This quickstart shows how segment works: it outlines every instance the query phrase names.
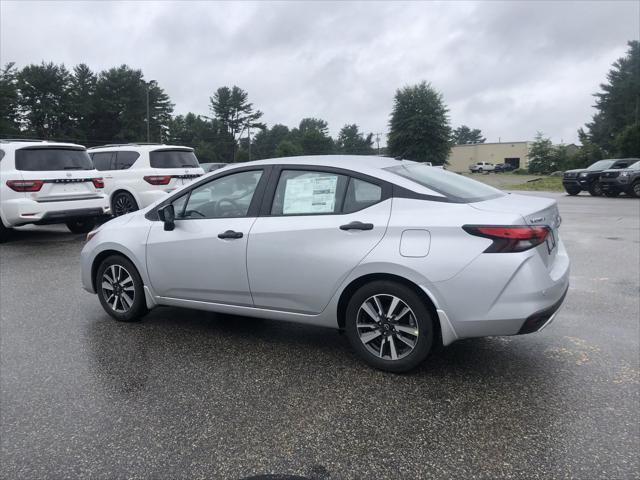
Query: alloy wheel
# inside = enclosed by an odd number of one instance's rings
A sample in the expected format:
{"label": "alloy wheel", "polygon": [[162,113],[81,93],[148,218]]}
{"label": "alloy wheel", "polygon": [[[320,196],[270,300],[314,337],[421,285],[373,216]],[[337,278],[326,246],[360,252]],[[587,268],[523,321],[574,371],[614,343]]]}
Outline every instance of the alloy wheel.
{"label": "alloy wheel", "polygon": [[101,285],[103,296],[107,304],[117,313],[124,313],[131,309],[134,303],[135,297],[135,290],[133,278],[127,270],[121,265],[114,264],[109,266],[104,272],[102,278],[102,285]]}
{"label": "alloy wheel", "polygon": [[419,332],[418,323],[412,309],[401,299],[391,294],[377,294],[367,299],[360,307],[357,314],[356,327],[359,338],[369,352],[379,358],[386,360],[398,360],[407,356],[414,350],[418,341]]}
{"label": "alloy wheel", "polygon": [[122,194],[117,196],[114,202],[114,216],[120,216],[135,211],[136,209],[132,199],[127,195]]}

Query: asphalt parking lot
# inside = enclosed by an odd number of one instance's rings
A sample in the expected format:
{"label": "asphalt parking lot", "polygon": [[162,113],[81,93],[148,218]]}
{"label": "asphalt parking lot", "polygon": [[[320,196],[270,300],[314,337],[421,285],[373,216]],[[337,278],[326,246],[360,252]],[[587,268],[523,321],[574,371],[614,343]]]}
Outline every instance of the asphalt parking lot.
{"label": "asphalt parking lot", "polygon": [[443,350],[417,371],[402,376],[370,370],[351,352],[346,338],[333,330],[169,308],[156,309],[139,324],[120,324],[104,314],[97,298],[80,290],[79,255],[84,239],[57,227],[27,229],[18,233],[13,241],[0,246],[0,368],[1,478],[214,478],[235,479],[267,475],[325,479],[360,478],[538,478],[631,479],[640,476],[639,382],[640,252],[640,200],[537,193],[558,198],[563,219],[561,233],[572,260],[571,288],[564,306],[553,324],[538,334],[461,341]]}

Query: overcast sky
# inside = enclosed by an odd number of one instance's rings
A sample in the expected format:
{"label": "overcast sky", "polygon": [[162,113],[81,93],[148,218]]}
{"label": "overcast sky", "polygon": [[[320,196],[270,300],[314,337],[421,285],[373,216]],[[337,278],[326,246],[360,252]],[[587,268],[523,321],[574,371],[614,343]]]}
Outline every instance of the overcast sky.
{"label": "overcast sky", "polygon": [[368,3],[283,2],[238,3],[190,2],[14,2],[2,0],[0,8],[0,62],[14,61],[19,66],[48,60],[72,66],[83,61],[96,71],[125,63],[143,70],[146,78],[157,80],[175,102],[175,112],[207,114],[209,98],[216,87],[235,84],[248,91],[251,102],[264,113],[266,124],[282,123],[294,127],[304,115],[326,119],[334,136],[344,123],[357,123],[365,132],[386,132],[396,88],[426,80],[442,93],[449,108],[452,126],[463,124],[482,129],[488,141],[530,140],[539,129],[556,141],[576,142],[576,130],[593,116],[593,97],[613,61],[624,54],[627,41],[640,37],[640,6],[639,1],[427,3],[372,2]]}

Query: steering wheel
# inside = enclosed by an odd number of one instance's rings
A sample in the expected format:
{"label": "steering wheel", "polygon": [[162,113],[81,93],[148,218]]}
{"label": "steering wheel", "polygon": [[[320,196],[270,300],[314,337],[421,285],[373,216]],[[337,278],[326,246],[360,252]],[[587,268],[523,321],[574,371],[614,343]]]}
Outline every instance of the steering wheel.
{"label": "steering wheel", "polygon": [[[226,216],[225,214],[229,213],[232,214],[236,212],[242,212],[243,208],[234,200],[230,198],[223,198],[218,200],[215,207],[216,211],[219,216]],[[232,208],[226,211],[222,207],[223,204],[229,204]]]}

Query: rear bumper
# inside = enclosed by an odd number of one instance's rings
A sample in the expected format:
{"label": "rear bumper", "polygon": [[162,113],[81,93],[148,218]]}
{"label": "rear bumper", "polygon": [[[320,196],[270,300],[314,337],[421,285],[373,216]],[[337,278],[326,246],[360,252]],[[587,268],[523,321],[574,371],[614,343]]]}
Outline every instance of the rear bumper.
{"label": "rear bumper", "polygon": [[537,252],[532,251],[510,254],[489,254],[481,255],[452,279],[434,284],[437,289],[438,308],[445,311],[457,338],[515,335],[520,333],[528,320],[539,317],[539,321],[529,328],[533,331],[539,330],[559,308],[563,301],[569,286],[570,262],[562,241],[558,239],[558,250],[552,265],[547,266]]}
{"label": "rear bumper", "polygon": [[145,208],[159,200],[165,199],[168,194],[172,192],[176,188],[166,188],[168,189],[147,190],[138,192],[139,208]]}
{"label": "rear bumper", "polygon": [[9,227],[31,224],[44,224],[63,223],[70,220],[89,217],[98,217],[111,214],[106,195],[102,195],[96,198],[89,199],[47,202],[39,202],[26,198],[14,199],[3,202],[2,207],[3,218]]}
{"label": "rear bumper", "polygon": [[567,288],[560,299],[553,305],[533,314],[534,315],[529,316],[518,332],[518,334],[526,334],[540,331],[553,321],[557,312],[560,308],[566,296],[568,289],[568,285]]}

